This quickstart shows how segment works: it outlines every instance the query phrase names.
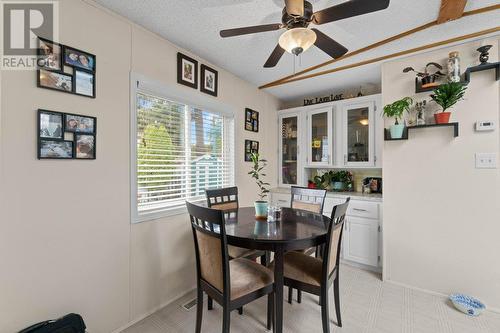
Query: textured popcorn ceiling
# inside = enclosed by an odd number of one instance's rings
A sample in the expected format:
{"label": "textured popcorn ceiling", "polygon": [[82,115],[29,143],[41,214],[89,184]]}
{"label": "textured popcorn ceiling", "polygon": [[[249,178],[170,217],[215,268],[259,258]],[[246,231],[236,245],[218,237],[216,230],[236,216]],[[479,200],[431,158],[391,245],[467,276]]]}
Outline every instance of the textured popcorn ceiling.
{"label": "textured popcorn ceiling", "polygon": [[[236,27],[280,22],[283,0],[93,0],[98,3],[122,15],[169,40],[175,44],[256,85],[260,85],[293,73],[295,55],[285,54],[278,65],[271,69],[264,69],[263,65],[275,46],[282,31],[270,32],[224,39],[219,37],[218,30]],[[352,51],[388,37],[436,19],[439,11],[440,0],[392,0],[389,9],[323,25],[317,27]],[[432,28],[320,70],[351,63],[498,26],[500,19],[500,9],[492,12],[464,18]],[[285,101],[295,100],[327,91],[335,91],[359,86],[363,84],[380,84],[380,64],[373,64],[354,69],[269,89],[268,91]],[[328,56],[318,49],[313,47],[295,61],[295,71],[329,60]],[[499,0],[469,0],[465,10],[469,10],[500,3]],[[311,0],[315,11],[343,2],[339,0]]]}

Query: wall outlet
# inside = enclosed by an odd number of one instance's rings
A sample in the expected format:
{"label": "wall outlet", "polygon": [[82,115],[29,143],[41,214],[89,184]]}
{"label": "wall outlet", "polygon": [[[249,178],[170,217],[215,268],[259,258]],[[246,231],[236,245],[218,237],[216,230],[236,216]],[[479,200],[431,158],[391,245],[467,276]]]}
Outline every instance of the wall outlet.
{"label": "wall outlet", "polygon": [[475,165],[476,169],[496,169],[497,167],[497,154],[495,153],[476,153],[475,156]]}

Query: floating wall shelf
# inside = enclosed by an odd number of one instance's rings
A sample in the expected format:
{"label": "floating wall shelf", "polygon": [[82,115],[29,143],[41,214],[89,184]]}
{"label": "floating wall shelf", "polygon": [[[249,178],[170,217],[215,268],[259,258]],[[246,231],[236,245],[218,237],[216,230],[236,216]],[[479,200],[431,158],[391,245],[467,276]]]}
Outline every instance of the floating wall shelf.
{"label": "floating wall shelf", "polygon": [[[475,72],[493,69],[495,69],[495,79],[498,81],[500,78],[500,62],[494,63],[487,63],[472,67],[467,68],[464,74],[464,80],[459,83],[466,85],[470,83],[470,73]],[[420,80],[417,77],[415,80],[415,92],[418,93],[432,91],[438,87],[438,86],[429,87],[423,88]]]}
{"label": "floating wall shelf", "polygon": [[453,127],[454,129],[454,137],[458,137],[459,135],[459,123],[457,122],[452,122],[454,123],[438,124],[434,124],[424,125],[405,127],[403,134],[403,137],[399,139],[392,139],[390,135],[390,130],[386,129],[385,128],[384,134],[385,132],[385,141],[391,141],[408,140],[408,133],[410,130],[414,130],[422,128],[441,127]]}

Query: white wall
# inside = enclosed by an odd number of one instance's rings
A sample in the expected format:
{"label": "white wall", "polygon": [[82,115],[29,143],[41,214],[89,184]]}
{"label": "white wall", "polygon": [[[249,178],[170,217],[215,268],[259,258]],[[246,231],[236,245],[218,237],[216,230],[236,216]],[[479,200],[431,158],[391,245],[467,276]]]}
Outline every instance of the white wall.
{"label": "white wall", "polygon": [[[131,71],[167,84],[176,84],[176,46],[87,1],[60,0],[60,42],[97,54],[97,99],[92,99],[36,88],[35,74],[31,72],[1,72],[0,84],[0,333],[16,331],[34,322],[56,317],[69,312],[82,313],[91,332],[111,332],[185,293],[194,285],[195,272],[192,241],[187,217],[183,215],[134,225],[130,225],[129,76]],[[249,205],[256,197],[255,187],[245,173],[250,164],[243,162],[244,138],[260,140],[263,155],[275,162],[278,100],[216,66],[219,72],[219,100],[238,111],[235,115],[236,159],[236,182],[240,189],[242,204]],[[96,116],[98,120],[97,161],[40,161],[36,159],[36,112],[38,108]],[[244,107],[261,111],[261,131],[257,135],[243,130]],[[269,172],[271,184],[276,184],[275,172]],[[277,167],[273,161],[269,169],[274,171]],[[199,62],[209,64],[194,55]]]}
{"label": "white wall", "polygon": [[[475,152],[499,152],[499,83],[495,79],[495,71],[474,72],[463,101],[453,108],[451,121],[458,121],[460,125],[460,136],[454,139],[451,128],[420,129],[410,132],[409,140],[385,142],[383,175],[384,179],[384,275],[387,280],[444,294],[462,292],[478,297],[491,307],[500,309],[500,268],[498,257],[500,250],[499,236],[500,232],[500,169],[474,169],[474,156]],[[415,94],[414,77],[409,74],[403,74],[401,69],[410,66],[420,69],[428,62],[436,61],[444,64],[450,51],[459,51],[463,70],[478,59],[476,50],[481,42],[473,42],[384,63],[382,73],[383,105],[407,95],[419,100],[427,98],[430,93]],[[478,133],[473,130],[474,123],[480,120],[494,120],[497,125],[495,132]],[[493,45],[490,62],[498,61],[498,38],[484,41]]]}

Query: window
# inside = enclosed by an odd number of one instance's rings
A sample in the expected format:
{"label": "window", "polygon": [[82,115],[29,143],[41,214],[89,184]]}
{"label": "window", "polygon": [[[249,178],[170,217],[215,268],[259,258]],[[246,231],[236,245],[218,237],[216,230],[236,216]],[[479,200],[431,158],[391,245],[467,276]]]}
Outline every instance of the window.
{"label": "window", "polygon": [[178,212],[185,207],[185,200],[205,200],[205,188],[217,188],[231,186],[234,182],[234,166],[232,154],[233,136],[233,119],[223,115],[142,92],[136,92],[136,133],[137,137],[136,148],[136,185],[137,203],[136,217],[138,221],[147,219],[152,215],[165,215]]}

